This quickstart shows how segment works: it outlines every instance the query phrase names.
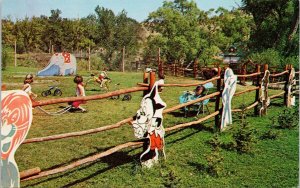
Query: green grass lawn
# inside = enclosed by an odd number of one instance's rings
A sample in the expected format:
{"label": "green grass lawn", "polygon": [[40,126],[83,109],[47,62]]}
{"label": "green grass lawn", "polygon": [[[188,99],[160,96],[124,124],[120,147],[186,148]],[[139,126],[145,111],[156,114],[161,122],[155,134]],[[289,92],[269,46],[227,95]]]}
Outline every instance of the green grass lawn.
{"label": "green grass lawn", "polygon": [[[201,124],[167,133],[165,138],[167,159],[151,169],[140,168],[139,158],[142,148],[131,148],[123,150],[89,164],[55,175],[30,181],[21,182],[21,187],[148,187],[294,187],[298,185],[298,128],[287,130],[275,130],[281,132],[277,139],[258,140],[250,154],[240,154],[235,151],[221,149],[220,153],[223,158],[224,173],[218,177],[211,176],[204,170],[207,163],[205,156],[211,153],[211,147],[208,142],[214,134],[213,128],[214,124],[213,118]],[[129,125],[125,125],[120,128],[85,136],[31,144],[21,145],[15,156],[20,171],[36,167],[46,170],[65,165],[88,156],[104,151],[116,145],[134,140],[133,130]],[[84,106],[90,112],[86,113],[68,113],[58,116],[48,116],[36,109],[33,110],[33,122],[27,138],[38,137],[89,129],[112,124],[134,115],[139,107],[143,92],[132,93],[132,101],[126,101],[106,99],[87,102]],[[72,77],[46,77],[34,79],[33,91],[39,95],[38,100],[44,100],[40,93],[50,85],[56,85],[60,87],[63,93],[62,97],[75,96],[75,85]],[[273,99],[267,117],[255,117],[252,110],[247,111],[247,120],[250,126],[257,130],[256,134],[257,138],[269,129],[272,122],[271,117],[276,116],[283,111],[283,99]],[[23,78],[28,71],[34,73],[38,70],[34,68],[8,67],[8,69],[2,72],[2,81],[7,85],[7,89],[18,89],[22,87]],[[142,73],[129,73],[109,72],[112,81],[111,90],[133,87],[142,80]],[[161,95],[162,99],[171,107],[178,104],[178,98],[184,90],[190,90],[194,88],[170,88],[166,87]],[[178,111],[164,116],[164,127],[170,127],[180,123],[188,122],[198,118],[192,117],[184,118],[182,112]],[[233,108],[239,108],[243,104],[250,105],[254,100],[255,91],[233,98]],[[189,78],[166,76],[165,83],[194,83],[198,81]],[[102,93],[96,84],[89,84],[86,92],[87,96]],[[56,111],[68,104],[57,104],[43,107],[48,111]],[[235,125],[240,123],[240,117],[236,113],[233,117]],[[230,130],[221,133],[221,138],[226,139],[230,134]],[[238,86],[237,92],[254,86]],[[87,80],[89,73],[83,71],[79,73]],[[210,110],[214,111],[214,104],[212,101],[209,105]],[[279,93],[279,90],[271,90],[270,94]],[[49,98],[58,98],[51,95]]]}

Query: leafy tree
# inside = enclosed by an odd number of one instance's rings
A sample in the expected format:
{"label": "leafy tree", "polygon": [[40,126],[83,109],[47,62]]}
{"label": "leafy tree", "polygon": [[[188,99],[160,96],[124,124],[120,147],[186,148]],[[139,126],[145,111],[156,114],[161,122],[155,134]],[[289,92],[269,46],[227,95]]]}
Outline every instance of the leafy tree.
{"label": "leafy tree", "polygon": [[[147,56],[157,51],[158,44],[163,54],[169,62],[180,61],[184,60],[188,62],[192,61],[197,58],[200,59],[200,64],[207,65],[215,61],[214,56],[216,56],[226,49],[231,45],[235,43],[244,43],[246,46],[249,39],[251,26],[253,22],[251,16],[240,10],[235,10],[229,11],[223,8],[220,8],[216,10],[212,9],[206,12],[199,9],[194,1],[182,0],[176,0],[173,2],[165,1],[162,6],[157,11],[150,13],[150,14],[146,22],[147,27],[155,34],[149,37],[149,42],[145,54]],[[158,42],[156,45],[153,43]]]}
{"label": "leafy tree", "polygon": [[255,51],[261,51],[268,48],[272,48],[280,52],[285,56],[298,54],[299,45],[298,42],[299,37],[294,33],[299,32],[298,25],[299,17],[298,19],[299,7],[298,1],[294,0],[263,0],[259,1],[249,0],[243,0],[243,9],[248,12],[252,14],[256,26],[252,28],[251,39],[251,49]]}
{"label": "leafy tree", "polygon": [[15,39],[16,39],[13,33],[14,29],[14,23],[9,19],[2,19],[2,43],[8,46],[8,45],[12,47],[14,46]]}
{"label": "leafy tree", "polygon": [[[162,55],[164,55],[168,61],[172,62],[176,60],[179,61],[185,59],[189,62],[199,55],[200,45],[200,31],[201,29],[198,24],[198,20],[200,20],[203,12],[198,9],[196,4],[194,1],[180,0],[176,0],[173,2],[164,1],[163,6],[156,11],[151,13],[150,14],[146,22],[149,29],[154,32],[161,34],[161,36],[157,35],[157,39],[150,38],[150,43],[153,43],[153,41],[165,41],[165,46],[161,46],[162,50]],[[156,51],[158,49],[148,49]],[[149,44],[153,46],[153,44]]]}
{"label": "leafy tree", "polygon": [[95,36],[95,43],[105,48],[104,59],[107,64],[111,67],[109,68],[118,67],[120,62],[118,60],[113,66],[113,61],[118,55],[121,51],[124,46],[126,47],[126,53],[128,54],[136,52],[138,43],[138,33],[140,26],[136,21],[127,17],[127,13],[123,10],[116,16],[113,11],[109,9],[103,7],[97,6],[95,10],[96,14],[96,22],[97,32]]}

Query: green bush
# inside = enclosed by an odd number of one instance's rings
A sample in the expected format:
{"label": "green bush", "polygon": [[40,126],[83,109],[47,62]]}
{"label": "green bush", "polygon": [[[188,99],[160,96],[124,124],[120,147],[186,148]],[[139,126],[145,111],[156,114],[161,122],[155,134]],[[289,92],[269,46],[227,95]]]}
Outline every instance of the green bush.
{"label": "green bush", "polygon": [[209,140],[209,143],[212,147],[212,152],[208,154],[205,156],[207,163],[207,167],[206,169],[207,173],[211,175],[212,176],[218,177],[222,174],[224,170],[223,163],[224,158],[221,156],[220,149],[222,142],[221,142],[218,134],[215,134],[211,140]]}
{"label": "green bush", "polygon": [[254,143],[256,143],[256,139],[255,136],[256,130],[248,125],[248,122],[244,121],[240,126],[238,125],[237,124],[234,128],[233,138],[234,140],[233,146],[236,150],[237,152],[242,153],[250,153],[252,150]]}
{"label": "green bush", "polygon": [[273,117],[273,125],[275,128],[286,129],[291,129],[297,126],[299,122],[299,112],[297,106],[294,108],[289,108],[285,107],[282,113],[281,111],[276,117]]}
{"label": "green bush", "polygon": [[269,129],[269,130],[261,135],[260,139],[264,140],[265,139],[274,139],[279,138],[277,137],[281,134],[279,132],[275,130]]}
{"label": "green bush", "polygon": [[212,176],[218,177],[222,174],[224,170],[223,163],[224,158],[222,157],[220,153],[220,149],[218,147],[217,149],[213,149],[213,151],[209,154],[205,156],[207,163],[207,172]]}

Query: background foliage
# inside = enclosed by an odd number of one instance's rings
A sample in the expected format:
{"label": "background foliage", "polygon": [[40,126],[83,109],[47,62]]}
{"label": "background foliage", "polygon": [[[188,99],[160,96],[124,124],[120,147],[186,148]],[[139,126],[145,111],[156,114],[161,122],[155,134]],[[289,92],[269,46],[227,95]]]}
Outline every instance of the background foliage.
{"label": "background foliage", "polygon": [[89,46],[92,52],[102,59],[106,67],[115,70],[119,70],[122,57],[122,50],[125,46],[125,57],[127,61],[132,61],[142,60],[147,63],[152,63],[156,61],[158,48],[161,48],[161,58],[169,63],[187,64],[198,58],[201,65],[206,65],[216,62],[220,54],[227,53],[229,46],[235,45],[244,59],[251,58],[257,63],[267,63],[278,66],[283,66],[288,63],[292,63],[298,67],[299,35],[298,0],[263,0],[259,1],[249,0],[242,0],[240,7],[229,10],[221,7],[207,11],[201,10],[193,0],[175,0],[173,1],[164,1],[161,7],[150,13],[147,19],[140,23],[133,19],[128,17],[125,9],[118,13],[106,8],[98,6],[86,17],[75,19],[62,18],[60,9],[51,10],[49,17],[44,15],[12,21],[9,17],[2,19],[2,44],[8,47],[14,47],[14,42],[17,41],[17,53],[50,53],[52,44],[55,52],[68,51],[74,53],[81,51],[87,52]]}

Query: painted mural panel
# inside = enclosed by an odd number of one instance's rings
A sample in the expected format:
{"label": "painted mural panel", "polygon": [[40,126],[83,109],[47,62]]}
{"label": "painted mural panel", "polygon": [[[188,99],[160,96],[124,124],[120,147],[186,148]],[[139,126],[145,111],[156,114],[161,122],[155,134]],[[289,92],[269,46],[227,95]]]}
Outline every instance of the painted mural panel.
{"label": "painted mural panel", "polygon": [[9,91],[2,91],[1,94],[1,135],[1,176],[0,187],[20,187],[20,179],[18,167],[14,157],[16,151],[21,144],[25,139],[30,128],[32,121],[32,104],[30,99],[28,95],[24,91],[14,90]]}
{"label": "painted mural panel", "polygon": [[141,154],[140,159],[143,166],[150,167],[158,161],[159,152],[165,156],[164,149],[164,139],[165,131],[163,125],[163,111],[166,106],[166,103],[162,101],[158,92],[158,83],[156,82],[150,92],[142,98],[140,109],[138,110],[133,122],[134,133],[135,137],[140,138],[145,138],[145,145],[144,143],[145,151]]}

